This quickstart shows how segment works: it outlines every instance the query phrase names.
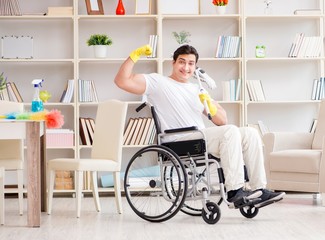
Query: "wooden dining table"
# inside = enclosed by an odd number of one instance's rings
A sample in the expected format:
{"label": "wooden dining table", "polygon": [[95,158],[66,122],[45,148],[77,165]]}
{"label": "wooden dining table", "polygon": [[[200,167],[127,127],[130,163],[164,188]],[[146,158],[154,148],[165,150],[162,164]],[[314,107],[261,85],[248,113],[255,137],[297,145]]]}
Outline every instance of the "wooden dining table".
{"label": "wooden dining table", "polygon": [[0,139],[25,139],[26,152],[25,159],[27,163],[27,226],[32,227],[41,227],[41,212],[47,211],[46,198],[46,148],[45,121],[19,120],[0,119]]}

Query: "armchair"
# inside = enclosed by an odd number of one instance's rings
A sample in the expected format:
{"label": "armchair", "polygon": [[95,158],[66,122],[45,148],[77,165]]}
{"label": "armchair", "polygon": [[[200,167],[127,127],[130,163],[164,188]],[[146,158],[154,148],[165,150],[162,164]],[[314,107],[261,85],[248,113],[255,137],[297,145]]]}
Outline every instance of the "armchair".
{"label": "armchair", "polygon": [[320,104],[318,119],[318,123],[316,127],[315,133],[300,133],[278,132],[268,133],[263,136],[263,140],[265,147],[265,166],[268,183],[268,188],[275,190],[295,191],[300,192],[321,193],[322,199],[322,205],[325,206],[325,158],[323,153],[325,148],[325,99],[323,99]]}

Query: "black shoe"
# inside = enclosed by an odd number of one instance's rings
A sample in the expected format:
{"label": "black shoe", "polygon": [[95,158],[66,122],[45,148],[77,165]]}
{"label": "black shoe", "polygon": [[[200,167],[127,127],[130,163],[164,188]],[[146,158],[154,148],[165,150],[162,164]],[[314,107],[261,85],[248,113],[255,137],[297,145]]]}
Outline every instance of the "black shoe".
{"label": "black shoe", "polygon": [[226,200],[229,202],[239,202],[237,201],[241,200],[246,197],[253,193],[252,191],[247,191],[242,188],[241,188],[237,190],[234,196],[231,197]]}
{"label": "black shoe", "polygon": [[[250,191],[246,191],[242,188],[241,188],[237,190],[236,191],[235,195],[234,195],[230,197],[227,198],[228,202],[236,202],[241,199],[242,199],[247,196],[251,193]],[[229,197],[229,194],[228,195]]]}
{"label": "black shoe", "polygon": [[253,205],[257,208],[260,208],[275,202],[282,200],[285,194],[285,192],[274,192],[267,189],[262,189],[258,191],[262,191],[262,195],[258,198],[262,199],[260,200],[256,203]]}

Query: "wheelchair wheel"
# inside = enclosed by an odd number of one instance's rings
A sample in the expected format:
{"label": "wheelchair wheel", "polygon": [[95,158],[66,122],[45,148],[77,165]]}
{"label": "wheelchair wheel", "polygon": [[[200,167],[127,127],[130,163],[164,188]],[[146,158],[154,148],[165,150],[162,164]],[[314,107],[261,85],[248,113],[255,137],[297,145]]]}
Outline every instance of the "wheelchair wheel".
{"label": "wheelchair wheel", "polygon": [[205,211],[203,207],[202,212],[202,217],[206,223],[210,224],[214,224],[218,222],[219,221],[221,216],[221,212],[219,207],[216,203],[210,202],[209,201],[206,205],[207,209],[211,212],[210,214]]}
{"label": "wheelchair wheel", "polygon": [[139,150],[132,158],[127,166],[124,178],[124,188],[127,200],[131,208],[139,217],[152,222],[161,222],[172,218],[179,210],[182,207],[185,200],[187,189],[187,181],[184,167],[179,158],[174,152],[166,147],[159,145],[152,145]]}
{"label": "wheelchair wheel", "polygon": [[253,206],[247,206],[239,209],[242,215],[247,218],[253,218],[258,214],[259,210],[259,209]]}

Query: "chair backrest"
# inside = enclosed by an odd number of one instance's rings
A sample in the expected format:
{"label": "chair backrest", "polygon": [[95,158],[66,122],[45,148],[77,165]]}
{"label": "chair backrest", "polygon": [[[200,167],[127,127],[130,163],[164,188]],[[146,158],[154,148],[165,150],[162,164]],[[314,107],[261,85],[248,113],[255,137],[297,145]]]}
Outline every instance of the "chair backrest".
{"label": "chair backrest", "polygon": [[323,99],[320,104],[319,112],[318,114],[317,123],[316,127],[313,141],[312,145],[312,149],[322,149],[323,139],[323,138],[325,135],[325,123],[324,125],[325,119],[325,99]]}
{"label": "chair backrest", "polygon": [[[23,161],[24,157],[23,150],[23,140],[14,140],[10,139],[12,140],[0,140],[0,152],[1,152],[0,156],[0,160],[2,159],[6,160],[15,159],[19,159]],[[6,101],[0,101],[0,115],[10,114],[12,113],[19,112],[23,112],[24,107],[23,103],[14,102]]]}
{"label": "chair backrest", "polygon": [[109,101],[102,102],[98,104],[97,114],[95,120],[95,125],[94,138],[92,148],[91,157],[98,159],[109,159],[121,163],[122,153],[123,139],[123,135],[125,124],[127,109],[127,103],[116,100],[107,100]]}

